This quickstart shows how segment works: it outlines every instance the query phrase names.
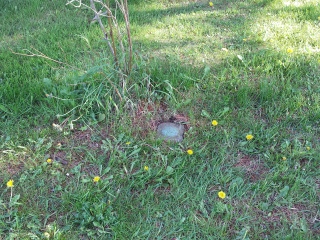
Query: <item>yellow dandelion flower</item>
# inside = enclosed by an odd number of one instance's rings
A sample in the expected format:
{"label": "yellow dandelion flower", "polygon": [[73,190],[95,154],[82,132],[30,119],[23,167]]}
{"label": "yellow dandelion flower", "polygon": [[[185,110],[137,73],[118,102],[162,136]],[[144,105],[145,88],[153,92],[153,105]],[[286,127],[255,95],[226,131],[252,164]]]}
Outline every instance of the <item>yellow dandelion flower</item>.
{"label": "yellow dandelion flower", "polygon": [[93,179],[93,182],[97,182],[101,179],[100,178],[99,176],[95,176]]}
{"label": "yellow dandelion flower", "polygon": [[127,144],[125,145],[130,145],[132,143],[129,141],[125,143]]}
{"label": "yellow dandelion flower", "polygon": [[149,167],[148,166],[144,166],[144,171],[148,171],[149,169]]}
{"label": "yellow dandelion flower", "polygon": [[253,139],[255,137],[253,135],[249,134],[247,136],[246,134],[246,139],[249,141]]}
{"label": "yellow dandelion flower", "polygon": [[213,2],[210,1],[209,4],[210,7],[213,7]]}
{"label": "yellow dandelion flower", "polygon": [[188,149],[187,152],[188,155],[192,155],[193,154],[193,150],[192,149]]}
{"label": "yellow dandelion flower", "polygon": [[213,126],[217,126],[218,125],[218,121],[214,120],[211,122]]}
{"label": "yellow dandelion flower", "polygon": [[45,161],[49,164],[53,163],[52,162],[52,159],[49,158]]}
{"label": "yellow dandelion flower", "polygon": [[305,148],[309,151],[311,148],[308,146]]}
{"label": "yellow dandelion flower", "polygon": [[292,48],[288,48],[287,50],[287,54],[288,52],[289,54],[293,53],[293,49]]}
{"label": "yellow dandelion flower", "polygon": [[7,183],[8,184],[6,184],[8,188],[10,188],[14,187],[14,180],[10,179]]}
{"label": "yellow dandelion flower", "polygon": [[46,232],[43,234],[46,239],[50,239],[50,233]]}
{"label": "yellow dandelion flower", "polygon": [[286,161],[287,159],[284,155],[282,158],[283,161]]}
{"label": "yellow dandelion flower", "polygon": [[226,193],[222,191],[218,192],[218,197],[222,199],[224,199],[226,197]]}

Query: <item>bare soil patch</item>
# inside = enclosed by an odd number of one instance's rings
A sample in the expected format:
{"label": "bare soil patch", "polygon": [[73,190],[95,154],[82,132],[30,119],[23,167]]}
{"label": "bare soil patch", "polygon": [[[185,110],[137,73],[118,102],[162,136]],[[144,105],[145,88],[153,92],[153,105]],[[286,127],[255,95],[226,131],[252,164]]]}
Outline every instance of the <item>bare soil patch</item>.
{"label": "bare soil patch", "polygon": [[239,153],[238,156],[238,160],[236,164],[233,166],[241,168],[245,171],[248,178],[251,182],[255,182],[264,178],[264,177],[267,173],[269,170],[261,161],[253,156],[249,155],[246,155],[242,153]]}

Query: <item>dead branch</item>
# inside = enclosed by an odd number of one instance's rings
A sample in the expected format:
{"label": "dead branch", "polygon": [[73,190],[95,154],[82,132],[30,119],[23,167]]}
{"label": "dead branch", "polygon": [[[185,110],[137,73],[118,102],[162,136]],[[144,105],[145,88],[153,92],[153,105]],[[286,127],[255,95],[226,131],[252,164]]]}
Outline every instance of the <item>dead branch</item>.
{"label": "dead branch", "polygon": [[27,49],[22,49],[28,53],[19,53],[14,51],[13,49],[9,48],[9,49],[13,54],[22,56],[33,57],[38,57],[43,58],[45,59],[59,64],[68,66],[74,69],[81,70],[74,66],[64,62],[59,61],[49,57],[43,53],[33,47],[30,48],[35,52],[33,52]]}

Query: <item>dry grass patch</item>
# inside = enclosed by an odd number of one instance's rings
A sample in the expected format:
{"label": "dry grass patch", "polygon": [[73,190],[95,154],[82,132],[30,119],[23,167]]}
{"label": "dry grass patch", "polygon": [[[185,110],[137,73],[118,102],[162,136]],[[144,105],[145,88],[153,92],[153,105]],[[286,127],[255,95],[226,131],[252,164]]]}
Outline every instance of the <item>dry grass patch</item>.
{"label": "dry grass patch", "polygon": [[269,170],[258,157],[255,157],[250,155],[246,155],[242,153],[239,153],[237,163],[233,166],[243,169],[246,173],[246,175],[250,181],[251,182],[255,182],[259,180],[263,179],[268,172]]}

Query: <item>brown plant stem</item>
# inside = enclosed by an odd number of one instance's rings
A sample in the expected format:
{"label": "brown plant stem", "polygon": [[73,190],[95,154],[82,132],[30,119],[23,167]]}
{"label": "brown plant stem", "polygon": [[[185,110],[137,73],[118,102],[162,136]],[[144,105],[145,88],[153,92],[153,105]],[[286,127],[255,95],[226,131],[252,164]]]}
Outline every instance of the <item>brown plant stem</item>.
{"label": "brown plant stem", "polygon": [[108,34],[102,22],[99,14],[96,9],[95,5],[94,0],[90,0],[90,4],[91,8],[94,12],[95,14],[95,18],[96,18],[103,33],[110,49],[112,54],[115,59],[116,59],[115,50],[112,46],[109,39]]}
{"label": "brown plant stem", "polygon": [[125,0],[123,1],[124,15],[125,21],[127,34],[128,40],[129,52],[129,56],[128,69],[127,74],[129,75],[131,71],[132,65],[132,43],[130,31],[130,26],[129,13],[127,0]]}

